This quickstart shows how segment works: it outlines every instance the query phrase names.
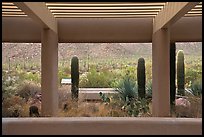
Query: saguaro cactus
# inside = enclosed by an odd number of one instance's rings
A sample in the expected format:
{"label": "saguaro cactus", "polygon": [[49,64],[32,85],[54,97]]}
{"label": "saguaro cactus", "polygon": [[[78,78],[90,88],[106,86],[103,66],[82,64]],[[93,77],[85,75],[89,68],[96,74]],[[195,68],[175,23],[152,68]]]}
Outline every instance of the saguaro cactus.
{"label": "saguaro cactus", "polygon": [[145,88],[146,82],[145,67],[145,62],[144,58],[139,58],[138,61],[137,71],[137,75],[138,89],[138,94],[139,98],[145,98]]}
{"label": "saguaro cactus", "polygon": [[78,96],[79,88],[78,89],[79,85],[79,67],[78,58],[79,57],[76,56],[72,57],[71,62],[71,82],[72,84],[71,89],[72,99],[77,101],[78,100]]}
{"label": "saguaro cactus", "polygon": [[178,95],[180,95],[184,96],[185,94],[185,70],[184,59],[184,55],[183,50],[179,50],[177,56],[177,86],[178,90],[177,91]]}

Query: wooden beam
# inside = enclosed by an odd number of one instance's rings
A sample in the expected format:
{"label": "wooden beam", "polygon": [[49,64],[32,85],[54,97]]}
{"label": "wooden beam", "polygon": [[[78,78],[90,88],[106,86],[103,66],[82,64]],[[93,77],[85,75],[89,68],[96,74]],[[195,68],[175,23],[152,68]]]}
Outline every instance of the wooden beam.
{"label": "wooden beam", "polygon": [[200,3],[198,2],[167,2],[163,9],[164,10],[161,10],[155,18],[153,22],[153,33],[154,33],[160,29],[163,28],[167,28],[177,21],[179,19],[184,16],[184,15],[198,4]]}
{"label": "wooden beam", "polygon": [[19,7],[22,11],[30,17],[41,24],[43,27],[44,28],[48,28],[52,30],[56,33],[57,33],[57,22],[53,15],[48,9],[45,3],[46,2],[14,2],[15,5]]}
{"label": "wooden beam", "polygon": [[[57,18],[58,23],[58,27],[59,43],[67,43],[72,42],[76,43],[89,42],[105,42],[126,43],[124,42],[131,43],[145,43],[152,42],[152,37],[153,23],[152,18],[105,18],[101,19],[95,18],[89,19],[91,18]],[[17,15],[19,17],[8,17],[4,15],[2,18],[2,42],[18,42],[16,43],[25,42],[31,42],[29,43],[37,42],[37,43],[41,42],[41,27],[35,22],[30,18]],[[202,42],[202,16],[197,16],[195,17],[183,17],[174,24],[172,26],[170,32],[170,37],[171,42]]]}

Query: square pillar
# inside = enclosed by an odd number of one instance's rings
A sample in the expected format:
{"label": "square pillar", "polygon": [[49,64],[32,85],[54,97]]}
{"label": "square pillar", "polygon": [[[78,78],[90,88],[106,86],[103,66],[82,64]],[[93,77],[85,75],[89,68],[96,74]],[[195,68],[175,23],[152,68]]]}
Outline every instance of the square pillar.
{"label": "square pillar", "polygon": [[170,68],[169,58],[170,54],[170,39],[169,30],[167,29],[159,29],[158,31],[153,34],[152,45],[152,92],[152,112],[153,116],[158,117],[169,117],[170,115]]}
{"label": "square pillar", "polygon": [[50,29],[43,29],[42,32],[42,36],[41,63],[41,82],[42,98],[42,102],[41,106],[42,116],[56,116],[58,113],[58,35]]}

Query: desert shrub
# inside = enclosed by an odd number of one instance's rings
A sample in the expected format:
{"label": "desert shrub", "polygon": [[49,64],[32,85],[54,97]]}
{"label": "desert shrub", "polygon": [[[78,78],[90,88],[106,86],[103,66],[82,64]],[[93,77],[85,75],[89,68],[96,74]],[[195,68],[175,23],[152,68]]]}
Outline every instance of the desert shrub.
{"label": "desert shrub", "polygon": [[144,98],[135,98],[135,99],[130,101],[128,100],[127,100],[122,108],[130,115],[128,116],[142,116],[146,114],[146,113],[150,113],[148,112],[149,110],[148,101]]}
{"label": "desert shrub", "polygon": [[149,109],[149,105],[148,107],[149,102],[144,98],[142,98],[138,97],[138,89],[136,84],[137,83],[132,80],[131,80],[130,76],[127,75],[121,82],[119,85],[119,86],[116,91],[118,91],[119,95],[120,101],[122,101],[122,109],[127,112],[129,116],[140,116],[146,113],[148,113]]}
{"label": "desert shrub", "polygon": [[195,82],[194,80],[190,86],[191,92],[192,90],[193,95],[198,96],[202,95],[202,80],[195,80]]}
{"label": "desert shrub", "polygon": [[39,73],[26,72],[21,70],[13,71],[15,70],[9,71],[4,71],[3,69],[2,74],[2,85],[3,97],[8,97],[12,95],[15,95],[16,94],[19,87],[21,87],[25,80],[26,81],[32,81],[32,83],[40,83],[40,78]]}
{"label": "desert shrub", "polygon": [[152,81],[151,80],[147,82],[146,87],[146,97],[148,98],[152,98]]}
{"label": "desert shrub", "polygon": [[71,72],[70,68],[66,67],[61,67],[60,69],[59,67],[58,74],[58,85],[62,84],[61,83],[62,78],[71,78]]}
{"label": "desert shrub", "polygon": [[134,81],[138,80],[137,79],[137,69],[136,71],[137,67],[135,66],[126,65],[122,72],[122,74],[120,78],[122,78],[122,79],[128,75],[130,78],[131,79]]}
{"label": "desert shrub", "polygon": [[15,71],[2,71],[2,96],[4,101],[4,98],[8,98],[12,96],[13,95],[15,95],[18,87],[21,84],[23,77],[22,75],[19,75],[19,73]]}
{"label": "desert shrub", "polygon": [[185,79],[187,85],[191,83],[190,82],[196,81],[198,79],[202,79],[202,64],[200,64],[195,61],[196,62],[194,62],[191,64],[189,64],[186,66]]}
{"label": "desert shrub", "polygon": [[21,107],[25,102],[26,101],[19,96],[17,96],[16,97],[18,88],[22,82],[23,76],[19,73],[16,71],[4,71],[3,69],[2,74],[2,116],[5,117],[21,116],[22,107]]}
{"label": "desert shrub", "polygon": [[59,108],[63,108],[63,104],[68,101],[71,100],[71,87],[61,87],[60,89],[59,87],[59,92],[58,93],[59,97],[58,102],[59,100]]}
{"label": "desert shrub", "polygon": [[104,104],[105,105],[103,106],[109,110],[108,116],[126,117],[136,117],[151,116],[150,110],[149,107],[149,101],[144,98],[142,99],[137,97],[130,100],[129,100],[127,96],[126,100],[121,99],[121,96],[119,95],[118,94],[105,96],[105,94],[102,94],[101,96]]}
{"label": "desert shrub", "polygon": [[107,70],[102,71],[98,72],[97,73],[96,69],[91,69],[90,72],[86,73],[81,75],[79,85],[79,87],[88,88],[93,87],[91,88],[96,88],[111,87],[111,84],[115,78],[115,74],[114,73]]}
{"label": "desert shrub", "polygon": [[17,91],[17,95],[18,95],[27,101],[28,101],[29,98],[34,98],[37,93],[41,93],[41,89],[40,85],[34,83],[32,82],[26,81],[24,82],[20,85],[19,86]]}
{"label": "desert shrub", "polygon": [[193,96],[189,96],[188,99],[191,105],[189,111],[189,112],[187,116],[188,117],[197,118],[195,117],[200,118],[202,117],[202,98],[200,97]]}
{"label": "desert shrub", "polygon": [[145,66],[146,72],[145,70],[146,75],[146,79],[151,81],[152,79],[152,64],[151,60],[147,60],[145,64]]}
{"label": "desert shrub", "polygon": [[190,83],[190,81],[195,81],[196,79],[200,79],[200,77],[198,71],[199,70],[191,69],[186,69],[186,75],[185,73],[186,77],[186,83]]}
{"label": "desert shrub", "polygon": [[[26,102],[25,99],[24,99],[19,96],[11,95],[13,96],[8,97],[10,98],[5,98],[3,102],[2,103],[2,117],[19,117],[23,116],[22,113],[25,110],[21,107],[24,106]],[[18,114],[18,116],[13,116],[16,115],[17,112]]]}
{"label": "desert shrub", "polygon": [[[118,88],[116,88],[117,94],[110,96],[108,96],[104,95],[106,94],[100,93],[101,100],[110,107],[110,110],[122,110],[123,114],[125,113],[127,117],[128,116],[132,116],[134,117],[139,116],[143,116],[147,114],[150,115],[149,104],[149,100],[147,100],[144,98],[142,98],[142,99],[138,97],[138,92],[136,82],[133,81],[129,75],[126,75],[119,83]],[[113,112],[116,113],[116,111]]]}
{"label": "desert shrub", "polygon": [[41,82],[40,73],[38,72],[25,72],[24,75],[24,80],[31,81],[36,83],[40,83]]}

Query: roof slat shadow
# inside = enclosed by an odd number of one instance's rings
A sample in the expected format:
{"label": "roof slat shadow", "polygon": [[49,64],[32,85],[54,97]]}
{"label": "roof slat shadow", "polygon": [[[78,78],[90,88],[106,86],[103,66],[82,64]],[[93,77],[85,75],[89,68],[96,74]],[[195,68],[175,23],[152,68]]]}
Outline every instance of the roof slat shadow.
{"label": "roof slat shadow", "polygon": [[[167,2],[46,2],[45,4],[52,14],[57,18],[154,18],[163,8],[166,3]],[[17,17],[15,16],[23,17],[27,16],[25,13],[11,2],[2,2],[2,16]],[[191,16],[202,16],[202,2],[199,3],[199,4],[195,6],[192,10],[185,14],[186,17]]]}
{"label": "roof slat shadow", "polygon": [[124,7],[133,6],[164,6],[165,4],[165,2],[156,2],[152,3],[148,2],[47,2],[46,5],[50,7],[52,6],[56,6],[61,7],[59,6],[74,7],[116,7],[114,6],[119,7],[119,6],[121,7],[126,6]]}
{"label": "roof slat shadow", "polygon": [[199,16],[202,16],[202,2],[201,2],[198,4],[192,9],[187,13],[186,12],[185,17]]}
{"label": "roof slat shadow", "polygon": [[5,17],[26,17],[27,15],[20,9],[12,3],[10,2],[2,2],[2,16]]}
{"label": "roof slat shadow", "polygon": [[92,2],[77,2],[69,2],[59,3],[47,2],[46,4],[48,8],[53,14],[56,18],[78,18],[76,17],[83,18],[110,18],[146,18],[146,17],[150,18],[154,18],[158,13],[164,6],[166,2],[156,2],[152,3],[148,2],[107,2],[109,3],[101,2],[96,3]]}

